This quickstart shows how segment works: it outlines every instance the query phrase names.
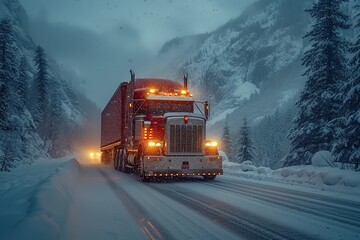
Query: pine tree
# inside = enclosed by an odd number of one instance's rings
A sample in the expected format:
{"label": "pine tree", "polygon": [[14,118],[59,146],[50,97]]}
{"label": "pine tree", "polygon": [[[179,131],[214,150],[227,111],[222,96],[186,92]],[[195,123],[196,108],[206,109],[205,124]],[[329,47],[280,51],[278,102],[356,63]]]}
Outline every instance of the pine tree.
{"label": "pine tree", "polygon": [[73,85],[69,82],[64,82],[63,84],[65,91],[65,92],[74,108],[74,110],[79,111],[80,111],[80,106],[78,93],[77,92]]}
{"label": "pine tree", "polygon": [[0,154],[0,171],[7,172],[9,172],[11,168],[15,167],[14,166],[15,156],[12,144],[15,143],[11,141],[12,139],[7,136],[6,135],[5,140],[3,143],[3,149],[4,149],[2,154]]}
{"label": "pine tree", "polygon": [[34,82],[34,88],[36,99],[35,97],[34,107],[32,113],[40,137],[45,141],[48,136],[48,126],[47,126],[49,115],[49,82],[48,65],[45,53],[42,47],[39,46],[36,48],[34,62],[35,60],[36,72]]}
{"label": "pine tree", "polygon": [[21,132],[23,125],[23,121],[21,115],[21,111],[23,108],[20,103],[16,84],[17,80],[17,49],[15,46],[15,40],[14,33],[11,21],[8,19],[3,19],[0,24],[0,66],[1,92],[2,93],[0,102],[1,106],[1,123],[0,127],[1,147],[0,152],[2,153],[0,167],[0,171],[8,171],[15,165],[14,162],[20,160],[23,156],[19,147],[21,144]]}
{"label": "pine tree", "polygon": [[222,149],[226,154],[230,159],[232,156],[232,148],[230,134],[230,130],[227,119],[225,122],[225,124],[223,130],[223,132],[221,140],[221,145]]}
{"label": "pine tree", "polygon": [[1,93],[0,102],[0,125],[2,129],[7,128],[6,123],[10,114],[10,110],[12,101],[11,97],[12,93],[11,85],[15,81],[17,72],[16,63],[15,51],[13,44],[14,40],[12,24],[10,20],[6,18],[1,21],[0,26],[0,95]]}
{"label": "pine tree", "polygon": [[[360,163],[360,88],[360,11],[355,17],[355,29],[359,29],[359,33],[355,42],[350,50],[353,56],[350,62],[352,70],[352,80],[345,84],[339,97],[339,98],[343,100],[341,109],[344,111],[344,116],[334,121],[336,130],[336,139],[332,151],[336,158],[336,161],[343,163],[350,163],[355,165],[355,168],[358,168]],[[357,5],[357,10],[360,10],[360,5]]]}
{"label": "pine tree", "polygon": [[51,140],[51,144],[50,155],[53,157],[61,157],[67,149],[67,141],[66,134],[68,137],[70,133],[69,133],[66,119],[65,119],[60,95],[58,83],[57,81],[53,81],[54,85],[54,88],[51,95],[50,104],[50,110],[49,133],[49,140]]}
{"label": "pine tree", "polygon": [[312,155],[318,151],[323,150],[330,150],[334,138],[334,134],[328,126],[329,122],[337,117],[339,113],[340,101],[334,97],[349,76],[346,56],[348,43],[340,35],[340,30],[349,29],[347,22],[348,17],[340,11],[341,4],[348,0],[319,0],[313,4],[312,8],[308,11],[315,22],[311,30],[304,36],[310,39],[312,45],[303,58],[303,65],[307,68],[304,74],[308,79],[298,102],[297,101],[298,112],[293,122],[295,126],[290,131],[288,137],[291,142],[291,149],[284,163],[284,166],[297,165],[306,165],[311,163]]}
{"label": "pine tree", "polygon": [[17,90],[20,102],[23,105],[21,106],[25,106],[27,102],[29,88],[28,87],[29,80],[28,73],[28,64],[25,56],[23,56],[20,61],[18,77],[17,80],[15,84],[15,89]]}
{"label": "pine tree", "polygon": [[241,163],[245,161],[254,161],[255,159],[254,149],[255,150],[253,139],[251,137],[251,131],[246,118],[244,118],[243,121],[243,125],[240,130],[240,136],[237,142],[238,150],[237,148],[236,157],[238,162]]}

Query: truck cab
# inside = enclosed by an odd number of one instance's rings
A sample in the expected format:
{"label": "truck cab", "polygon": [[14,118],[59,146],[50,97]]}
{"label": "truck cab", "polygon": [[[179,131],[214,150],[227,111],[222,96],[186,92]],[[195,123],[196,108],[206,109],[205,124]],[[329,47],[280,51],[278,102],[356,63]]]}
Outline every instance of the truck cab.
{"label": "truck cab", "polygon": [[[108,160],[113,161],[115,168],[126,172],[135,171],[139,173],[141,180],[146,181],[154,177],[191,176],[202,176],[207,180],[215,179],[216,175],[222,175],[222,161],[217,150],[217,143],[206,139],[206,123],[209,108],[207,102],[203,103],[204,108],[200,111],[199,102],[194,101],[193,96],[187,89],[187,76],[184,77],[184,86],[174,80],[149,78],[135,79],[134,73],[129,83],[122,83],[109,103],[114,102],[109,105],[118,106],[111,111],[105,107],[102,116],[102,154],[104,161]],[[117,141],[105,145],[110,141],[103,141],[107,134],[113,134],[114,128],[119,132]],[[195,105],[200,113],[193,112]],[[113,114],[117,115],[115,121]],[[118,127],[112,128],[116,123]]]}

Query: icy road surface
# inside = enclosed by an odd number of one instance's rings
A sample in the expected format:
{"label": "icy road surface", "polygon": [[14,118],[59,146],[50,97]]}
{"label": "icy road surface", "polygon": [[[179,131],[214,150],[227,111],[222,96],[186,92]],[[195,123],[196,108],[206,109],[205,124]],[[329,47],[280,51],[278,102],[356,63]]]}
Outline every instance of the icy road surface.
{"label": "icy road surface", "polygon": [[214,182],[206,182],[199,178],[171,180],[160,182],[142,183],[136,175],[130,175],[114,170],[110,166],[96,165],[82,165],[79,170],[79,181],[74,188],[73,200],[69,210],[69,215],[61,239],[360,239],[360,202],[356,199],[352,200],[327,196],[309,191],[303,191],[295,190],[290,186],[281,187],[264,183],[253,182],[224,176],[218,177]]}

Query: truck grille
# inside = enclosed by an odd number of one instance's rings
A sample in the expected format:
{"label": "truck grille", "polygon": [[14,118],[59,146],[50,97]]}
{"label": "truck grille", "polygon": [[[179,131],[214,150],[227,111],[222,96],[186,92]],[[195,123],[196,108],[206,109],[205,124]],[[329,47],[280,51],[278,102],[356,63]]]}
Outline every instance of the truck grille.
{"label": "truck grille", "polygon": [[173,153],[202,153],[203,131],[203,126],[201,125],[170,125],[170,152]]}

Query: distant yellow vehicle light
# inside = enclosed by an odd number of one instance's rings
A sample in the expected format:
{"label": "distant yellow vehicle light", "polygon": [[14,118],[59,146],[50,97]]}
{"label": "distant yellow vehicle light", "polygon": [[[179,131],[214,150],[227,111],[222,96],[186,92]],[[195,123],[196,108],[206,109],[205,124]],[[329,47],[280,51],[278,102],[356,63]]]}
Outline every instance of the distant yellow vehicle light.
{"label": "distant yellow vehicle light", "polygon": [[90,151],[89,156],[91,159],[94,158],[95,155],[92,151],[91,153]]}

